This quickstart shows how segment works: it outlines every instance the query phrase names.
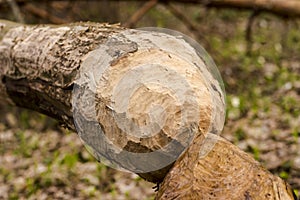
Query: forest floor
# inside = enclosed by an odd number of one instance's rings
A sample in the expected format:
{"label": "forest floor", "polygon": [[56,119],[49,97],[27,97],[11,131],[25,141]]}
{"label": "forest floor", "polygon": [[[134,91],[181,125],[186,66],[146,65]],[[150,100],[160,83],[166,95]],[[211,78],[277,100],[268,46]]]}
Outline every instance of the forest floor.
{"label": "forest floor", "polygon": [[[250,154],[274,174],[279,176],[288,182],[298,196],[300,192],[300,44],[300,22],[263,14],[257,17],[252,26],[251,40],[246,37],[246,28],[250,12],[234,12],[230,10],[204,10],[187,7],[179,8],[185,13],[190,13],[189,17],[199,24],[199,32],[191,31],[161,6],[149,12],[148,17],[143,18],[137,26],[159,26],[177,30],[192,36],[204,46],[216,62],[223,78],[226,90],[227,110],[225,127],[221,135],[229,140]],[[20,108],[13,108],[0,104],[0,199],[108,199],[153,199],[155,194],[152,188],[154,184],[148,183],[137,176],[132,174],[115,170],[98,163],[87,151],[76,134],[59,127],[57,122],[43,115]]]}
{"label": "forest floor", "polygon": [[155,185],[142,180],[137,175],[115,170],[97,162],[85,148],[76,133],[70,132],[58,126],[57,122],[43,115],[26,110],[15,108],[9,112],[5,112],[0,124],[0,199],[95,199],[151,199],[154,193],[153,186]]}

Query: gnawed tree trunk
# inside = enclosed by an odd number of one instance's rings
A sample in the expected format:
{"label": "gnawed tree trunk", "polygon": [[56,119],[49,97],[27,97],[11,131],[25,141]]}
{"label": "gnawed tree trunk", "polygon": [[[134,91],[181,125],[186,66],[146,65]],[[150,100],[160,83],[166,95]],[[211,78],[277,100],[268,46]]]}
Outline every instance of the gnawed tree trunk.
{"label": "gnawed tree trunk", "polygon": [[[211,199],[252,200],[275,199],[296,199],[293,195],[288,184],[278,177],[275,176],[265,169],[249,155],[224,139],[212,134],[208,134],[206,143],[203,143],[203,138],[197,138],[193,144],[183,156],[177,160],[174,166],[167,174],[157,195],[157,199]],[[201,147],[208,145],[216,140],[217,142],[212,150],[204,157],[199,158],[198,153]]]}
{"label": "gnawed tree trunk", "polygon": [[[83,67],[82,63],[87,62],[88,54],[106,42],[110,36],[115,36],[125,29],[117,25],[86,23],[81,23],[59,26],[40,25],[36,26],[26,26],[5,21],[0,21],[0,98],[14,105],[31,109],[48,115],[58,120],[67,127],[76,131],[73,120],[72,91],[79,72]],[[157,195],[157,199],[276,199],[294,199],[291,189],[284,181],[268,172],[250,156],[229,142],[216,135],[210,133],[206,134],[199,133],[195,137],[187,151],[178,158],[174,165],[154,172],[141,174],[143,178],[153,182],[159,182],[163,181]],[[121,71],[136,60],[151,59],[152,54],[157,58],[165,59],[164,63],[173,67],[177,60],[176,56],[166,55],[164,51],[147,51],[140,52],[139,48],[126,41],[120,43],[121,40],[111,45],[119,45],[127,54],[116,58],[108,67],[120,67]],[[126,142],[126,148],[137,148],[134,142]],[[106,127],[113,126],[113,122],[103,118]],[[144,102],[136,98],[136,104],[143,106]],[[110,70],[108,76],[119,71]],[[107,58],[99,58],[100,63]],[[104,89],[100,92],[111,92]],[[160,99],[159,95],[154,99]]]}

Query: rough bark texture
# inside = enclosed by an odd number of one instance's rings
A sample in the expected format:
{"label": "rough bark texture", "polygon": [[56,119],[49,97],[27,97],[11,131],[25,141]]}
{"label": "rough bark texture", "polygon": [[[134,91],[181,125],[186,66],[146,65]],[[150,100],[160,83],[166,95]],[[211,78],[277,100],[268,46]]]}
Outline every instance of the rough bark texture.
{"label": "rough bark texture", "polygon": [[[72,92],[75,79],[82,67],[82,63],[87,59],[87,54],[105,42],[109,36],[118,33],[123,29],[116,25],[85,23],[72,24],[63,26],[26,26],[0,20],[0,97],[5,100],[15,105],[35,110],[53,117],[75,131],[74,127],[71,98]],[[203,118],[200,125],[196,130],[196,137],[189,148],[177,161],[168,174],[166,169],[142,175],[146,179],[156,182],[160,181],[165,177],[157,196],[158,199],[281,199],[293,199],[291,190],[287,184],[264,169],[251,157],[230,143],[215,135],[207,134],[201,129],[207,129],[206,122]],[[160,58],[165,62],[176,68],[176,58],[172,59],[172,55],[166,55],[164,51],[160,52],[143,51],[142,55],[130,50],[131,54],[118,56],[116,62],[110,63],[112,67],[104,77],[113,76],[104,84],[112,84],[117,79],[119,71],[142,59],[152,59],[151,55]],[[109,115],[98,115],[108,117],[99,121],[106,122],[104,129],[108,134],[112,133]],[[110,92],[108,86],[99,91],[100,98],[106,105],[105,98]],[[133,98],[137,105],[141,105],[141,108],[132,108],[132,113],[143,109],[144,102],[140,102],[138,94]],[[123,148],[136,148],[133,138],[131,142],[127,141],[125,147],[118,143]],[[153,142],[145,141],[146,151],[151,150]],[[126,43],[122,44],[118,42],[111,45],[119,45],[121,49],[128,49]],[[207,118],[211,119],[210,112],[208,112]],[[151,99],[151,95],[144,99],[143,100]],[[162,98],[158,95],[154,100]],[[138,112],[136,120],[143,119],[138,117]],[[199,82],[194,82],[196,87]],[[108,102],[106,107],[111,107]],[[171,126],[173,122],[171,120],[169,124]],[[104,114],[107,108],[103,109]]]}
{"label": "rough bark texture", "polygon": [[67,26],[46,26],[42,25],[32,26],[24,26],[5,21],[0,21],[0,76],[1,80],[0,85],[0,98],[13,103],[18,106],[28,108],[45,114],[57,119],[71,129],[75,130],[73,123],[71,101],[72,86],[83,58],[89,52],[96,48],[99,44],[104,42],[108,36],[121,30],[120,26],[114,25],[85,23],[71,24]]}
{"label": "rough bark texture", "polygon": [[[289,186],[280,178],[273,175],[265,169],[249,155],[239,149],[239,148],[222,138],[212,134],[208,134],[206,138],[202,136],[196,138],[188,150],[181,158],[177,160],[173,167],[166,176],[155,199],[204,199],[225,200],[229,199],[234,200],[261,200],[272,199],[281,200],[296,199],[293,194]],[[217,141],[212,150],[206,156],[202,156],[202,152],[201,148],[205,148],[216,141]]]}

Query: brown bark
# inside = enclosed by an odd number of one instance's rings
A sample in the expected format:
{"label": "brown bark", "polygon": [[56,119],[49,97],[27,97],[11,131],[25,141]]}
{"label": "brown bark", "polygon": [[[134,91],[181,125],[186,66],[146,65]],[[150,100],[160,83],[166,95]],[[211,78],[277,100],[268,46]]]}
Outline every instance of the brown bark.
{"label": "brown bark", "polygon": [[105,41],[108,36],[123,29],[116,25],[85,23],[73,24],[66,26],[45,26],[41,25],[33,26],[25,26],[5,21],[0,21],[0,76],[1,80],[0,85],[0,98],[10,102],[18,106],[28,108],[48,115],[58,120],[69,128],[75,130],[71,110],[71,100],[72,86],[83,58],[86,54]]}
{"label": "brown bark", "polygon": [[[116,25],[85,23],[80,23],[61,26],[26,26],[5,21],[0,21],[0,98],[17,106],[25,107],[48,115],[58,120],[69,128],[76,131],[74,126],[71,99],[74,82],[80,70],[90,70],[89,66],[85,69],[83,65],[89,63],[88,54],[107,41],[109,37],[118,33],[124,29]],[[199,127],[196,131],[196,137],[186,152],[177,161],[168,173],[169,167],[150,173],[140,175],[146,179],[155,182],[159,182],[165,177],[157,196],[160,199],[293,199],[291,190],[285,182],[268,172],[250,156],[243,152],[232,144],[215,135],[206,134],[211,117],[211,102],[204,91],[200,99],[203,104],[204,115],[201,119]],[[146,60],[151,61],[158,58],[165,64],[170,66],[176,72],[184,74],[190,66],[178,58],[161,50],[157,51],[149,50],[139,50],[135,43],[120,40],[110,45],[117,46],[126,53],[116,58],[105,75],[103,86],[98,91],[100,100],[98,105],[101,112],[98,118],[108,136],[116,131],[122,140],[122,133],[116,128],[109,111],[109,102],[106,97],[110,95],[111,89],[123,73],[135,63],[140,63]],[[177,107],[172,105],[172,101],[168,101],[169,96],[163,97],[159,94],[148,93],[149,88],[145,88],[145,93],[137,93],[132,98],[138,106],[131,109],[138,123],[143,119],[145,101],[153,99],[158,102],[162,98],[164,103],[168,104],[171,111],[177,113]],[[176,137],[163,132],[153,141],[158,143],[154,146],[152,141],[145,140],[138,143],[132,138],[125,138],[130,141],[120,141],[119,145],[125,149],[142,150],[146,152],[163,145],[164,139],[167,135],[167,139]],[[189,83],[196,87],[203,87],[204,83],[189,71]],[[167,124],[171,126],[177,118],[170,120]],[[99,62],[106,58],[98,58]],[[218,95],[217,88],[213,87]],[[179,66],[187,66],[183,69]],[[86,111],[87,116],[90,111]]]}

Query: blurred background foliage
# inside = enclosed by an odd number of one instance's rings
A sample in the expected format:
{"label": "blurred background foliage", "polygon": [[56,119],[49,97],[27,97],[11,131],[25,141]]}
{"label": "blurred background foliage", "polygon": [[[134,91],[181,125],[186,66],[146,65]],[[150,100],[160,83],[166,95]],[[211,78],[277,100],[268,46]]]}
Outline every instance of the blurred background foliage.
{"label": "blurred background foliage", "polygon": [[[296,18],[290,18],[264,13],[256,13],[250,10],[216,9],[193,4],[163,4],[154,2],[128,1],[25,1],[9,1],[1,0],[0,5],[0,18],[32,24],[57,24],[84,21],[119,23],[124,26],[133,27],[164,27],[182,32],[198,41],[207,50],[218,66],[225,84],[227,95],[227,108],[226,123],[222,136],[228,139],[245,151],[249,152],[269,170],[287,181],[293,187],[296,194],[300,191],[300,31],[300,20]],[[13,108],[0,103],[0,199],[154,199],[155,192],[150,188],[154,185],[141,180],[137,175],[117,171],[100,164],[86,151],[77,135],[60,127],[56,121],[38,113],[20,108]]]}

